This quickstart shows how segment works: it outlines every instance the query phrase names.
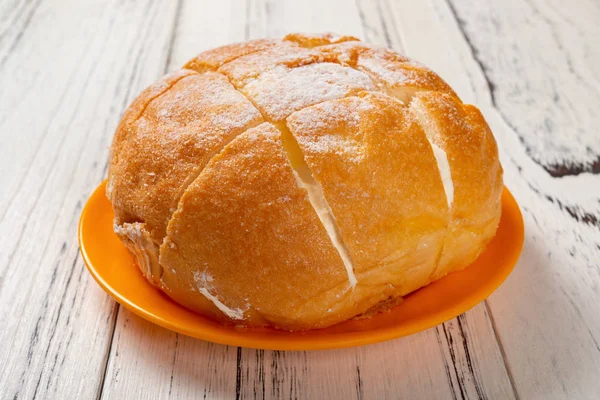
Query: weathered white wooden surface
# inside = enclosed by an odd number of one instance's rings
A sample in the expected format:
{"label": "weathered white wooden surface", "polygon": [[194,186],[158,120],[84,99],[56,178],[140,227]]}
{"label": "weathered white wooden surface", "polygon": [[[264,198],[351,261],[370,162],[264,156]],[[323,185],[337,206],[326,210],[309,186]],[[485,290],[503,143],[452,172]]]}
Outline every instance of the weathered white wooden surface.
{"label": "weathered white wooden surface", "polygon": [[[600,92],[597,86],[598,64],[593,61],[600,56],[600,48],[585,38],[599,31],[596,22],[600,16],[599,4],[568,5],[562,2],[510,1],[495,4],[458,0],[448,3],[441,1],[395,3],[394,9],[399,25],[405,27],[403,38],[408,52],[441,73],[464,99],[479,105],[491,126],[499,143],[506,181],[522,207],[526,225],[526,239],[523,254],[515,271],[508,280],[488,301],[494,324],[516,392],[523,398],[596,398],[600,392],[600,312],[600,177],[597,173],[579,173],[589,161],[576,156],[580,143],[590,143],[589,154],[600,148],[600,136],[596,128],[588,125],[589,109],[599,110]],[[570,144],[558,152],[550,145],[539,159],[528,143],[545,146],[543,141],[535,139],[536,134]],[[574,29],[584,42],[563,47],[557,44],[570,38]],[[578,80],[577,73],[562,67],[571,62],[590,82]],[[571,51],[580,47],[588,47],[588,55],[575,58]],[[417,32],[418,24],[425,24],[431,31],[426,38]],[[554,86],[561,99],[548,95],[548,86]],[[562,171],[561,177],[551,175],[553,169]],[[572,120],[570,125],[561,125],[566,117]],[[510,104],[513,100],[521,103],[518,107]],[[555,129],[540,128],[547,124]]]}
{"label": "weathered white wooden surface", "polygon": [[[491,398],[597,398],[600,388],[600,139],[597,129],[600,92],[599,4],[588,0],[567,5],[557,0],[519,0],[484,2],[474,0],[284,1],[111,1],[5,0],[0,5],[0,288],[0,398],[333,398]],[[522,206],[527,229],[523,255],[513,275],[489,300],[452,321],[410,337],[360,348],[320,352],[282,352],[239,349],[195,340],[161,329],[120,308],[89,278],[77,253],[76,226],[83,202],[105,174],[108,145],[121,113],[138,92],[166,71],[177,68],[196,53],[215,46],[256,37],[281,36],[290,31],[336,31],[395,48],[431,66],[454,87],[464,100],[479,105],[496,135],[505,171],[505,180]]]}
{"label": "weathered white wooden surface", "polygon": [[89,277],[80,258],[76,237],[76,228],[82,205],[91,189],[102,180],[111,135],[123,108],[141,88],[164,70],[165,50],[168,46],[174,11],[165,3],[85,2],[56,0],[31,2],[3,2],[0,29],[0,168],[1,172],[0,219],[0,398],[54,398],[63,399],[92,398],[99,393],[114,329],[115,305]]}

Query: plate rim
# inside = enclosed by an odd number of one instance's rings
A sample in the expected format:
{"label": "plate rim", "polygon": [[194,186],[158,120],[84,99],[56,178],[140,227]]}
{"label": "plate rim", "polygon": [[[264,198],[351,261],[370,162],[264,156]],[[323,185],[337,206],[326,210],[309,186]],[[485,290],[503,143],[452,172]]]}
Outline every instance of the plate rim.
{"label": "plate rim", "polygon": [[[78,237],[80,252],[88,271],[101,288],[121,305],[141,318],[167,329],[190,337],[220,344],[249,348],[271,350],[321,350],[353,347],[382,342],[410,335],[434,327],[455,317],[469,310],[486,299],[503,284],[514,269],[521,255],[524,243],[524,222],[520,208],[511,192],[504,186],[501,200],[503,216],[508,212],[519,229],[514,240],[515,249],[506,263],[511,267],[504,268],[498,278],[490,283],[478,287],[479,296],[469,296],[452,307],[443,309],[436,313],[412,320],[411,324],[403,324],[377,328],[372,335],[364,335],[370,330],[360,331],[330,333],[324,338],[314,341],[314,331],[310,336],[303,332],[290,332],[269,328],[282,334],[281,336],[271,337],[268,342],[260,338],[260,332],[252,332],[251,328],[240,329],[233,326],[217,323],[197,314],[199,318],[218,325],[218,329],[202,330],[188,329],[164,318],[136,304],[108,283],[94,266],[86,248],[84,234],[86,219],[95,203],[95,196],[105,196],[106,178],[90,195],[81,213],[78,226]],[[174,301],[168,299],[179,307],[188,310]],[[427,323],[417,323],[425,319]]]}

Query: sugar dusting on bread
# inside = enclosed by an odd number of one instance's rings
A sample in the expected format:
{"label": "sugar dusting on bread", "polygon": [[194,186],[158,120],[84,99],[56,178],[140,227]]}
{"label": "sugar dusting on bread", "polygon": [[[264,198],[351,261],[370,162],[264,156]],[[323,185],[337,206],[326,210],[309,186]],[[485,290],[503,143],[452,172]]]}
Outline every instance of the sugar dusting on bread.
{"label": "sugar dusting on bread", "polygon": [[[355,101],[352,108],[346,107],[338,102],[332,101],[327,101],[318,104],[319,113],[302,112],[294,113],[290,123],[302,126],[315,132],[325,132],[327,127],[336,119],[341,119],[347,122],[351,126],[357,126],[360,122],[360,114],[373,109],[374,107],[371,103],[363,101]],[[306,141],[303,145],[308,152],[313,153],[337,155],[343,157],[350,163],[358,163],[362,160],[364,148],[357,140],[350,135],[345,136],[323,133],[316,136],[310,141]]]}
{"label": "sugar dusting on bread", "polygon": [[241,88],[261,74],[279,66],[283,66],[291,68],[313,63],[318,62],[321,58],[319,54],[304,48],[299,47],[294,43],[284,41],[277,45],[266,50],[249,54],[223,65],[223,66],[217,70],[227,76],[236,87]]}
{"label": "sugar dusting on bread", "polygon": [[295,111],[328,100],[345,97],[350,94],[365,90],[374,90],[375,88],[370,78],[363,73],[351,68],[332,63],[320,63],[291,68],[280,66],[262,74],[256,79],[247,84],[242,90],[260,109],[267,116],[274,121],[281,121]]}
{"label": "sugar dusting on bread", "polygon": [[156,243],[161,243],[165,235],[168,222],[184,190],[199,174],[210,159],[239,134],[263,122],[260,112],[238,91],[233,87],[225,76],[214,71],[201,74],[194,73],[179,80],[167,90],[156,96],[149,102],[137,120],[130,124],[129,131],[120,145],[120,154],[117,160],[111,163],[111,186],[115,214],[120,223],[141,221],[145,223],[152,238]]}

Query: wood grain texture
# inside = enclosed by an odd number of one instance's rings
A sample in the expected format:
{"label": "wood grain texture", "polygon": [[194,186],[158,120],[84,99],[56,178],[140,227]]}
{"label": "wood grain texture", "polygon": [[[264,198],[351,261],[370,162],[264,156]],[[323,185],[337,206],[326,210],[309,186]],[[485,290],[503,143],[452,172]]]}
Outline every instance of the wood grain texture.
{"label": "wood grain texture", "polygon": [[[512,0],[505,2],[442,0],[273,1],[269,0],[224,1],[134,2],[106,1],[8,0],[0,4],[0,274],[0,398],[304,398],[446,398],[463,399],[596,398],[600,390],[600,321],[597,304],[600,300],[600,181],[599,168],[600,141],[594,125],[600,100],[598,32],[599,4],[586,0],[567,6],[556,0]],[[479,105],[498,139],[506,182],[523,208],[527,238],[520,263],[506,283],[484,303],[451,321],[411,337],[359,348],[317,352],[283,352],[233,348],[199,341],[159,328],[118,307],[89,277],[77,252],[76,225],[86,197],[105,175],[108,147],[121,113],[139,91],[165,72],[177,68],[201,50],[251,38],[281,36],[291,31],[331,31],[355,35],[371,42],[391,47],[429,65],[453,86],[464,100]]]}
{"label": "wood grain texture", "polygon": [[[534,159],[516,132],[500,113],[492,98],[490,86],[500,87],[520,79],[526,86],[528,77],[546,81],[556,80],[558,73],[551,69],[536,68],[534,61],[528,60],[528,75],[513,73],[495,81],[491,74],[480,66],[464,31],[454,15],[461,7],[465,16],[469,13],[466,9],[477,7],[475,3],[455,2],[449,4],[441,0],[425,2],[398,2],[394,8],[408,51],[440,73],[465,100],[479,104],[497,139],[505,172],[505,181],[516,196],[524,214],[526,237],[523,254],[514,272],[503,286],[488,299],[491,315],[518,395],[522,398],[595,398],[599,392],[600,354],[598,345],[600,332],[597,310],[600,276],[600,231],[584,210],[597,210],[600,196],[600,178],[592,173],[555,177]],[[539,98],[519,115],[522,122],[549,103],[540,92]],[[430,27],[431,31],[427,41],[415,29],[415,20]],[[595,130],[580,133],[588,138],[595,137]],[[557,52],[552,56],[559,61],[563,56]],[[494,35],[487,31],[479,31],[478,35]],[[497,89],[496,102],[504,89]],[[514,7],[513,12],[518,14],[522,8]],[[500,68],[500,62],[489,68]],[[561,135],[569,135],[570,131],[562,131]],[[519,56],[527,58],[524,50]],[[547,9],[552,3],[545,3]]]}
{"label": "wood grain texture", "polygon": [[145,399],[154,398],[158,399],[203,398],[232,398],[236,392],[237,348],[197,340],[166,330],[150,323],[121,308],[116,329],[101,397],[109,399]]}
{"label": "wood grain texture", "polygon": [[[600,106],[600,80],[598,76],[600,60],[600,53],[594,43],[600,36],[600,7],[597,2],[582,1],[577,7],[571,7],[559,1],[511,0],[503,3],[492,2],[476,7],[474,1],[451,1],[452,9],[466,40],[473,49],[473,56],[488,79],[492,103],[522,142],[529,156],[555,177],[579,174],[583,172],[600,173],[600,136],[589,134],[597,129],[597,111]],[[510,76],[519,76],[520,79],[506,80]],[[552,73],[539,74],[539,70]],[[544,104],[540,104],[541,97],[545,99]]]}
{"label": "wood grain texture", "polygon": [[161,44],[171,34],[170,5],[155,3],[122,4],[118,1],[87,3],[55,1],[17,3],[13,16],[3,19],[1,57],[4,61],[0,67],[0,128],[2,140],[0,162],[2,181],[0,223],[0,317],[3,322],[0,337],[0,398],[93,398],[99,393],[113,330],[116,306],[98,287],[87,273],[79,256],[76,233],[80,212],[88,194],[102,180],[112,132],[124,107],[140,89],[162,74],[164,67],[164,49]]}

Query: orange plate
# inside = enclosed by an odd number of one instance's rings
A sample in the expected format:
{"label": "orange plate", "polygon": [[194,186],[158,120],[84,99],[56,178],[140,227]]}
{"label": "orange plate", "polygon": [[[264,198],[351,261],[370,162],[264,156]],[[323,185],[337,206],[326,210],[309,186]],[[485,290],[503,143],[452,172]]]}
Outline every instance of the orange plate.
{"label": "orange plate", "polygon": [[97,188],[88,201],[82,213],[79,226],[79,240],[82,254],[89,271],[102,288],[122,305],[143,318],[171,330],[190,336],[217,343],[254,348],[281,350],[306,350],[340,348],[369,344],[406,336],[434,326],[465,312],[488,297],[506,278],[512,270],[521,252],[524,236],[523,220],[518,205],[509,191],[505,187],[502,198],[502,216],[496,236],[482,255],[472,264],[462,271],[453,273],[405,297],[404,301],[389,312],[379,314],[369,319],[347,321],[325,329],[302,332],[288,332],[265,328],[237,328],[219,324],[192,312],[179,305],[148,283],[142,275],[131,256],[113,231],[113,212],[105,194],[105,181]]}

